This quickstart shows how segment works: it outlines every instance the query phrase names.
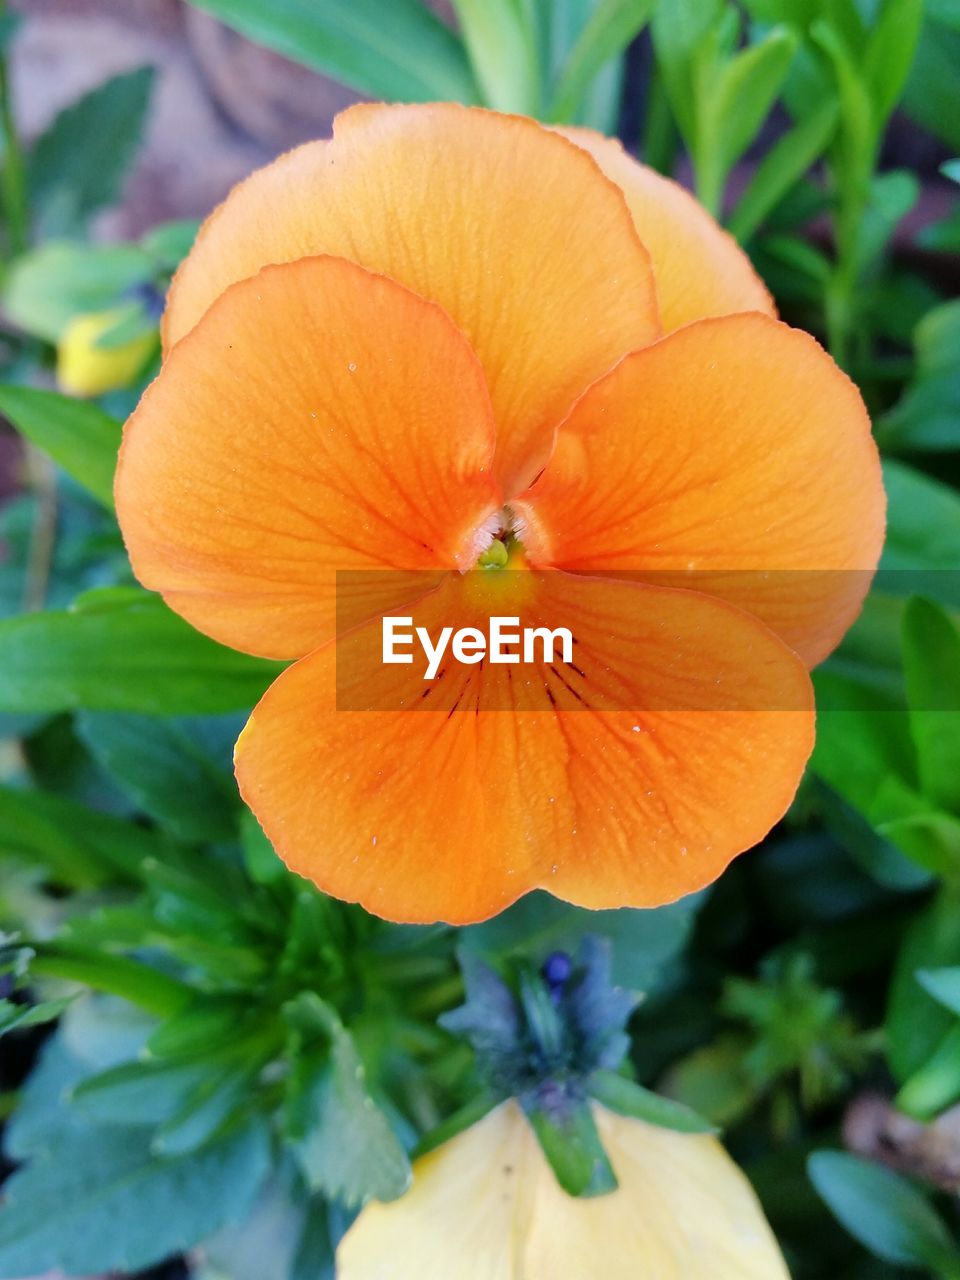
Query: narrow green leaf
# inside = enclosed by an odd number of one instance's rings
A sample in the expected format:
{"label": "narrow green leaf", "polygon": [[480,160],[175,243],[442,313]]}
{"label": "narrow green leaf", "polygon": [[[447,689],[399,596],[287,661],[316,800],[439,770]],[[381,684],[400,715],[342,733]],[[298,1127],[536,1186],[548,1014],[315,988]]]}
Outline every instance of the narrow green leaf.
{"label": "narrow green leaf", "polygon": [[192,1092],[216,1070],[208,1060],[195,1059],[190,1061],[158,1062],[127,1062],[86,1077],[71,1092],[71,1103],[100,1125],[129,1126],[133,1117],[138,1125],[155,1125],[165,1122],[182,1107]]}
{"label": "narrow green leaf", "polygon": [[593,1073],[588,1085],[591,1096],[609,1109],[622,1115],[634,1117],[656,1126],[683,1133],[718,1133],[716,1126],[684,1104],[658,1094],[613,1071],[602,1070]]}
{"label": "narrow green leaf", "polygon": [[549,119],[563,123],[573,122],[592,82],[611,61],[624,51],[650,21],[657,0],[600,0],[589,21],[571,50],[560,72],[549,109]]}
{"label": "narrow green leaf", "polygon": [[923,19],[924,0],[882,0],[878,16],[870,33],[863,64],[863,75],[873,103],[875,126],[880,131],[899,101],[914,59]]}
{"label": "narrow green leaf", "polygon": [[156,598],[141,592],[121,592],[69,610],[26,615],[0,621],[0,710],[10,712],[55,712],[82,708],[105,711],[137,711],[155,714],[217,713],[246,708],[256,703],[282,665],[231,651],[200,635]]}
{"label": "narrow green leaf", "polygon": [[146,859],[163,856],[166,847],[161,836],[141,825],[95,811],[59,795],[0,786],[0,842],[5,852],[24,856],[47,867],[56,881],[69,888],[85,888],[119,880],[137,882]]}
{"label": "narrow green leaf", "polygon": [[956,1259],[956,1249],[948,1230],[939,1216],[913,1184],[890,1170],[845,1153],[822,1151],[812,1155],[808,1163],[809,1176],[819,1194],[842,1225],[869,1250],[884,1261],[905,1266],[935,1267],[945,1259]]}
{"label": "narrow green leaf", "polygon": [[523,1101],[524,1111],[544,1154],[560,1186],[571,1196],[590,1197],[606,1194],[617,1189],[617,1179],[601,1140],[589,1101],[570,1097],[562,1103],[548,1108],[539,1106],[535,1098]]}
{"label": "narrow green leaf", "polygon": [[164,1022],[147,1041],[146,1054],[151,1058],[175,1057],[201,1053],[213,1046],[230,1042],[236,1039],[240,1029],[251,1013],[250,1003],[246,997],[212,996],[201,996]]}
{"label": "narrow green leaf", "polygon": [[827,56],[832,67],[839,97],[842,128],[837,141],[839,163],[838,174],[848,203],[866,202],[879,136],[874,117],[873,105],[865,83],[850,54],[848,47],[834,26],[823,19],[813,24],[810,31],[812,39]]}
{"label": "narrow green leaf", "polygon": [[29,157],[28,176],[34,205],[46,237],[71,233],[83,228],[90,215],[115,202],[141,137],[155,73],[149,66],[116,76],[63,110],[37,141]]}
{"label": "narrow green leaf", "polygon": [[680,131],[691,148],[696,147],[698,102],[695,83],[698,58],[723,19],[725,11],[722,0],[670,0],[670,3],[658,3],[654,11],[651,28],[658,68]]}
{"label": "narrow green leaf", "polygon": [[268,6],[260,0],[191,0],[195,7],[207,11],[252,40],[375,97],[396,101],[444,100],[471,103],[478,101],[476,85],[463,46],[455,34],[418,0],[322,0],[272,0]]}
{"label": "narrow green leaf", "polygon": [[903,659],[910,714],[911,731],[916,748],[921,788],[939,807],[960,814],[960,634],[944,610],[931,601],[915,596],[906,605],[903,620]]}
{"label": "narrow green leaf", "polygon": [[107,1271],[135,1272],[188,1249],[229,1222],[240,1221],[250,1209],[270,1167],[270,1145],[266,1128],[256,1125],[188,1156],[160,1161],[152,1154],[146,1129],[117,1129],[108,1136],[101,1130],[63,1142],[47,1157],[38,1159],[12,1177],[5,1186],[5,1200],[0,1213],[0,1273],[7,1275],[36,1275],[56,1268],[76,1275]]}
{"label": "narrow green leaf", "polygon": [[784,81],[798,44],[798,37],[791,29],[782,26],[773,28],[761,41],[737,54],[723,69],[708,109],[712,127],[710,137],[719,154],[719,163],[724,176],[752,142],[768,115]]}
{"label": "narrow green leaf", "polygon": [[197,1088],[191,1092],[180,1110],[158,1128],[150,1145],[157,1156],[167,1158],[183,1155],[200,1149],[224,1133],[244,1107],[250,1108],[257,1076],[266,1062],[267,1055],[265,1050],[260,1056],[228,1064],[213,1064],[207,1061],[207,1074]]}
{"label": "narrow green leaf", "polygon": [[534,115],[539,115],[541,78],[536,45],[518,0],[452,0],[470,60],[485,103],[496,110]]}
{"label": "narrow green leaf", "polygon": [[193,992],[190,987],[152,967],[126,957],[66,950],[38,944],[37,954],[30,964],[30,973],[40,977],[48,977],[81,984],[126,1000],[147,1012],[162,1017],[174,1014],[187,1004]]}
{"label": "narrow green leaf", "polygon": [[93,404],[48,391],[13,385],[0,385],[0,411],[11,421],[18,432],[47,454],[106,507],[113,509],[113,480],[121,434],[121,424]]}
{"label": "narrow green leaf", "polygon": [[826,148],[835,130],[838,116],[836,102],[828,99],[806,115],[768,150],[757,166],[729,221],[729,228],[740,242],[748,240],[779,202],[810,168]]}
{"label": "narrow green leaf", "polygon": [[0,999],[0,1037],[12,1031],[25,1029],[45,1024],[58,1019],[72,1001],[72,996],[29,1005],[16,1003],[5,999]]}

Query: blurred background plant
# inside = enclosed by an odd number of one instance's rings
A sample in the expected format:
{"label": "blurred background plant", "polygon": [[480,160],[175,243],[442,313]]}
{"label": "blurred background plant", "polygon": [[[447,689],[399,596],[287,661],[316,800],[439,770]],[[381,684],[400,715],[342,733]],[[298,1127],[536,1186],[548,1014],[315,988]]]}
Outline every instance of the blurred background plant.
{"label": "blurred background plant", "polygon": [[[2,205],[0,515],[0,1117],[10,1175],[0,1207],[0,1274],[130,1272],[161,1265],[200,1280],[313,1280],[333,1276],[332,1247],[360,1202],[403,1190],[411,1152],[473,1098],[473,1050],[436,1021],[464,999],[457,948],[501,968],[575,950],[588,933],[610,939],[615,980],[645,997],[632,1022],[632,1073],[713,1119],[753,1179],[798,1280],[960,1276],[960,633],[960,301],[951,298],[960,277],[960,5],[956,0],[570,0],[195,0],[25,0],[0,7]],[[408,101],[452,99],[618,133],[647,163],[688,183],[749,251],[787,319],[818,334],[865,393],[884,455],[891,523],[883,567],[859,623],[818,673],[819,739],[811,770],[788,820],[709,892],[656,912],[587,913],[535,894],[490,923],[463,930],[390,927],[326,898],[285,871],[237,799],[229,752],[243,717],[277,670],[201,638],[133,582],[112,511],[112,477],[121,423],[156,365],[162,295],[202,216],[238,177],[284,147],[326,131],[333,112],[357,95]]]}

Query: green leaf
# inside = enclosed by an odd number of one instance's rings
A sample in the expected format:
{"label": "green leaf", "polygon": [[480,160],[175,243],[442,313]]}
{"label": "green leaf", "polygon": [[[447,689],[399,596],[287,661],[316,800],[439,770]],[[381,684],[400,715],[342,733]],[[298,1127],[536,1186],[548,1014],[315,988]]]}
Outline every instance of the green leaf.
{"label": "green leaf", "polygon": [[960,494],[951,487],[901,463],[888,459],[884,463],[884,480],[888,501],[888,529],[881,565],[884,570],[912,571],[885,575],[885,582],[907,594],[928,594],[943,602],[960,604],[957,569],[960,559]]}
{"label": "green leaf", "polygon": [[369,1199],[394,1200],[406,1190],[411,1178],[409,1161],[384,1112],[375,1103],[366,1089],[364,1070],[352,1038],[333,1010],[312,993],[303,993],[288,1013],[300,1026],[313,1023],[328,1045],[305,1048],[296,1064],[288,1098],[288,1129],[291,1134],[293,1151],[309,1188],[349,1207],[358,1207]]}
{"label": "green leaf", "polygon": [[485,103],[496,110],[534,115],[539,114],[540,72],[534,36],[517,0],[451,0],[471,63]]}
{"label": "green leaf", "polygon": [[883,126],[898,103],[914,59],[923,19],[924,0],[882,0],[878,16],[870,32],[863,63],[863,76],[873,103],[875,124],[878,131]]}
{"label": "green leaf", "polygon": [[0,385],[0,411],[11,421],[18,432],[47,454],[106,507],[113,509],[113,480],[121,434],[121,424],[93,404],[48,391],[13,385]]}
{"label": "green leaf", "polygon": [[321,1200],[314,1199],[309,1205],[288,1280],[335,1280],[336,1274],[335,1249],[335,1237],[331,1231],[329,1207]]}
{"label": "green leaf", "polygon": [[82,712],[76,719],[76,731],[94,758],[140,808],[179,840],[213,842],[235,838],[241,805],[232,772],[232,750],[243,724],[236,716],[220,718],[183,717],[178,719],[129,713]]}
{"label": "green leaf", "polygon": [[192,1246],[228,1223],[241,1220],[249,1210],[269,1170],[269,1140],[265,1129],[258,1124],[191,1155],[172,1159],[156,1159],[144,1129],[98,1131],[60,1143],[54,1152],[15,1174],[5,1185],[6,1200],[0,1212],[0,1272],[9,1275],[31,1275],[57,1268],[76,1275],[111,1270],[140,1271]]}
{"label": "green leaf", "polygon": [[5,309],[11,320],[26,332],[55,344],[72,318],[81,313],[100,311],[114,306],[124,293],[150,277],[152,266],[149,256],[134,245],[95,246],[50,242],[18,258],[11,266],[5,282],[4,299]]}
{"label": "green leaf", "polygon": [[599,1135],[590,1102],[572,1097],[548,1108],[538,1106],[535,1100],[522,1100],[527,1118],[560,1186],[570,1195],[590,1197],[605,1194],[617,1189],[617,1179]]}
{"label": "green leaf", "polygon": [[711,139],[718,152],[717,162],[724,176],[752,142],[771,109],[783,83],[798,44],[798,38],[791,29],[781,26],[773,29],[760,41],[739,53],[724,67],[710,101]]}
{"label": "green leaf", "polygon": [[837,107],[835,101],[827,100],[808,113],[770,148],[759,162],[729,221],[729,228],[739,241],[747,240],[786,194],[805,174],[824,151],[836,129]]}
{"label": "green leaf", "polygon": [[123,591],[80,602],[71,610],[31,614],[0,621],[0,710],[9,712],[74,710],[133,711],[156,714],[216,713],[246,708],[256,702],[282,666],[226,649],[198,633],[154,597],[138,591]]}
{"label": "green leaf", "polygon": [[751,1077],[745,1061],[750,1049],[750,1039],[737,1033],[723,1034],[712,1042],[703,1045],[674,1063],[663,1083],[673,1097],[697,1115],[702,1115],[718,1127],[735,1124],[757,1104],[761,1088]]}
{"label": "green leaf", "polygon": [[912,735],[916,747],[919,777],[923,792],[942,808],[960,814],[960,635],[948,616],[939,606],[919,596],[907,602],[903,620],[903,656]]}
{"label": "green leaf", "polygon": [[593,1073],[589,1080],[588,1088],[592,1097],[603,1105],[619,1114],[640,1119],[652,1125],[683,1133],[716,1133],[717,1129],[712,1123],[684,1104],[658,1094],[613,1071],[601,1070]]}
{"label": "green leaf", "polygon": [[207,1076],[185,1101],[180,1110],[157,1129],[152,1141],[152,1150],[161,1157],[183,1155],[199,1149],[223,1134],[244,1108],[249,1109],[257,1078],[269,1055],[265,1048],[259,1056],[214,1067],[211,1074],[209,1062]]}
{"label": "green leaf", "polygon": [[548,114],[551,121],[567,123],[574,121],[590,85],[607,64],[625,50],[650,20],[657,0],[600,0],[564,63],[554,90]]}
{"label": "green leaf", "polygon": [[928,311],[917,326],[914,335],[916,366],[914,377],[900,401],[877,421],[876,427],[878,442],[884,450],[952,450],[960,448],[960,300],[953,300]]}
{"label": "green leaf", "polygon": [[37,140],[29,157],[28,175],[33,203],[45,236],[71,234],[81,229],[92,214],[116,201],[140,140],[148,107],[155,72],[149,66],[114,77],[60,112],[46,132]]}
{"label": "green leaf", "polygon": [[960,1025],[954,1023],[936,1050],[922,1066],[906,1080],[895,1098],[895,1105],[899,1110],[916,1119],[930,1122],[960,1099]]}
{"label": "green leaf", "polygon": [[323,0],[274,0],[267,6],[260,0],[191,0],[195,7],[205,10],[252,40],[374,97],[405,102],[444,100],[476,103],[477,89],[463,46],[454,33],[418,0]]}
{"label": "green leaf", "polygon": [[930,906],[913,920],[904,938],[894,972],[885,1027],[886,1031],[888,1061],[896,1080],[903,1082],[916,1073],[934,1054],[954,1025],[955,1018],[918,983],[917,975],[920,970],[960,965],[960,931],[956,928],[960,903],[956,891],[945,887]]}
{"label": "green leaf", "polygon": [[956,1264],[956,1250],[948,1229],[924,1197],[910,1182],[890,1170],[844,1153],[821,1151],[811,1156],[808,1165],[809,1176],[820,1196],[847,1231],[878,1257],[889,1263],[917,1267],[938,1267],[947,1259]]}
{"label": "green leaf", "polygon": [[180,219],[160,224],[152,228],[140,240],[140,248],[151,257],[161,271],[172,273],[180,264],[190,251],[196,239],[200,224],[196,219]]}
{"label": "green leaf", "polygon": [[56,794],[0,786],[0,842],[5,852],[26,857],[47,867],[55,881],[70,888],[85,888],[118,880],[137,882],[145,860],[164,856],[167,849],[161,836],[141,825],[95,811]]}
{"label": "green leaf", "polygon": [[960,965],[936,969],[922,969],[917,972],[916,977],[921,986],[939,1003],[960,1018]]}
{"label": "green leaf", "polygon": [[272,885],[288,881],[293,882],[293,877],[277,854],[252,812],[245,809],[241,816],[241,840],[245,869],[254,883],[262,885]]}
{"label": "green leaf", "polygon": [[19,1095],[17,1108],[4,1130],[4,1148],[11,1159],[18,1162],[48,1154],[68,1138],[90,1132],[92,1123],[70,1101],[73,1088],[86,1076],[114,1065],[136,1053],[154,1022],[134,1007],[123,1002],[81,996],[69,1006],[57,1028],[43,1046],[36,1062]]}
{"label": "green leaf", "polygon": [[[930,872],[910,859],[893,840],[882,835],[863,813],[843,799],[832,787],[821,783],[817,792],[817,801],[826,826],[858,865],[877,883],[894,890],[908,891],[920,888],[929,883],[932,877]],[[872,804],[868,811],[874,812]]]}
{"label": "green leaf", "polygon": [[857,268],[862,274],[873,268],[881,259],[897,226],[915,205],[920,193],[920,182],[912,172],[905,170],[892,170],[873,176],[869,183],[866,206],[863,211],[856,250]]}
{"label": "green leaf", "polygon": [[942,140],[956,153],[960,150],[960,115],[955,108],[960,94],[960,31],[932,18],[924,23],[911,72],[904,92],[902,108],[911,119]]}
{"label": "green leaf", "polygon": [[[826,54],[832,68],[839,98],[842,127],[836,140],[837,162],[835,166],[846,204],[859,210],[859,206],[866,203],[879,134],[868,89],[850,54],[848,46],[837,29],[826,20],[819,20],[811,26],[810,34],[815,44]],[[852,252],[856,244],[844,246],[846,252]],[[855,227],[859,232],[859,211]]]}
{"label": "green leaf", "polygon": [[126,957],[37,944],[37,954],[30,964],[30,973],[82,984],[128,1001],[149,1013],[162,1017],[176,1013],[188,1003],[191,993],[189,986],[151,966]]}
{"label": "green leaf", "polygon": [[179,1012],[167,1019],[147,1041],[145,1053],[150,1058],[166,1058],[201,1053],[213,1046],[234,1041],[243,1023],[249,1018],[251,1011],[249,1002],[245,995],[241,997],[218,996],[201,996]]}
{"label": "green leaf", "polygon": [[45,1001],[31,1005],[20,1004],[4,999],[0,999],[0,1037],[12,1031],[25,1029],[45,1024],[58,1019],[72,1001],[72,996],[58,999]]}
{"label": "green leaf", "polygon": [[215,1069],[209,1060],[194,1059],[189,1061],[161,1062],[127,1062],[86,1078],[73,1089],[71,1099],[74,1106],[101,1125],[129,1127],[133,1117],[138,1125],[153,1125],[162,1123],[183,1107],[192,1092],[206,1081]]}
{"label": "green leaf", "polygon": [[722,0],[670,0],[670,3],[658,3],[654,12],[651,29],[658,67],[679,128],[689,146],[695,145],[697,132],[697,97],[694,83],[698,58],[709,42],[712,34],[723,20],[725,11]]}

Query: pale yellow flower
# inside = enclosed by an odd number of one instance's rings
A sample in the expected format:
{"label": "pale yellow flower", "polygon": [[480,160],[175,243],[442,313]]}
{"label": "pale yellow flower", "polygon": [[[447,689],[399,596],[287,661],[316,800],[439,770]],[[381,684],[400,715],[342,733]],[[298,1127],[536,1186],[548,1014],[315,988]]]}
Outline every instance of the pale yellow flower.
{"label": "pale yellow flower", "polygon": [[98,345],[100,341],[125,315],[123,307],[108,310],[81,314],[74,317],[63,331],[57,346],[57,383],[62,392],[78,397],[93,397],[131,384],[143,368],[156,344],[156,336],[150,331],[115,346]]}
{"label": "pale yellow flower", "polygon": [[519,1106],[511,1100],[415,1164],[412,1190],[394,1203],[367,1205],[342,1242],[338,1254],[337,1280],[790,1280],[782,1256],[749,1183],[714,1137],[670,1131],[593,1106],[598,1129],[619,1180],[619,1190],[594,1198],[571,1198],[560,1189]]}

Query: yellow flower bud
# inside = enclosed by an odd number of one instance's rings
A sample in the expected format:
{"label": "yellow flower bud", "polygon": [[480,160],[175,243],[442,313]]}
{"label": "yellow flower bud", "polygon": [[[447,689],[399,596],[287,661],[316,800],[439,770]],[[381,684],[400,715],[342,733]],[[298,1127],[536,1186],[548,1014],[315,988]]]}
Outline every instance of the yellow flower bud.
{"label": "yellow flower bud", "polygon": [[62,392],[79,397],[93,397],[129,385],[144,366],[156,342],[154,333],[145,333],[117,346],[98,346],[98,341],[129,313],[125,307],[78,315],[71,320],[61,336],[57,350],[57,382]]}
{"label": "yellow flower bud", "polygon": [[749,1183],[714,1137],[671,1131],[594,1106],[596,1124],[617,1176],[619,1188],[608,1195],[574,1200],[560,1189],[519,1106],[512,1100],[416,1163],[411,1191],[392,1203],[367,1205],[338,1249],[338,1280],[619,1280],[649,1276],[664,1280],[790,1280],[781,1254]]}

